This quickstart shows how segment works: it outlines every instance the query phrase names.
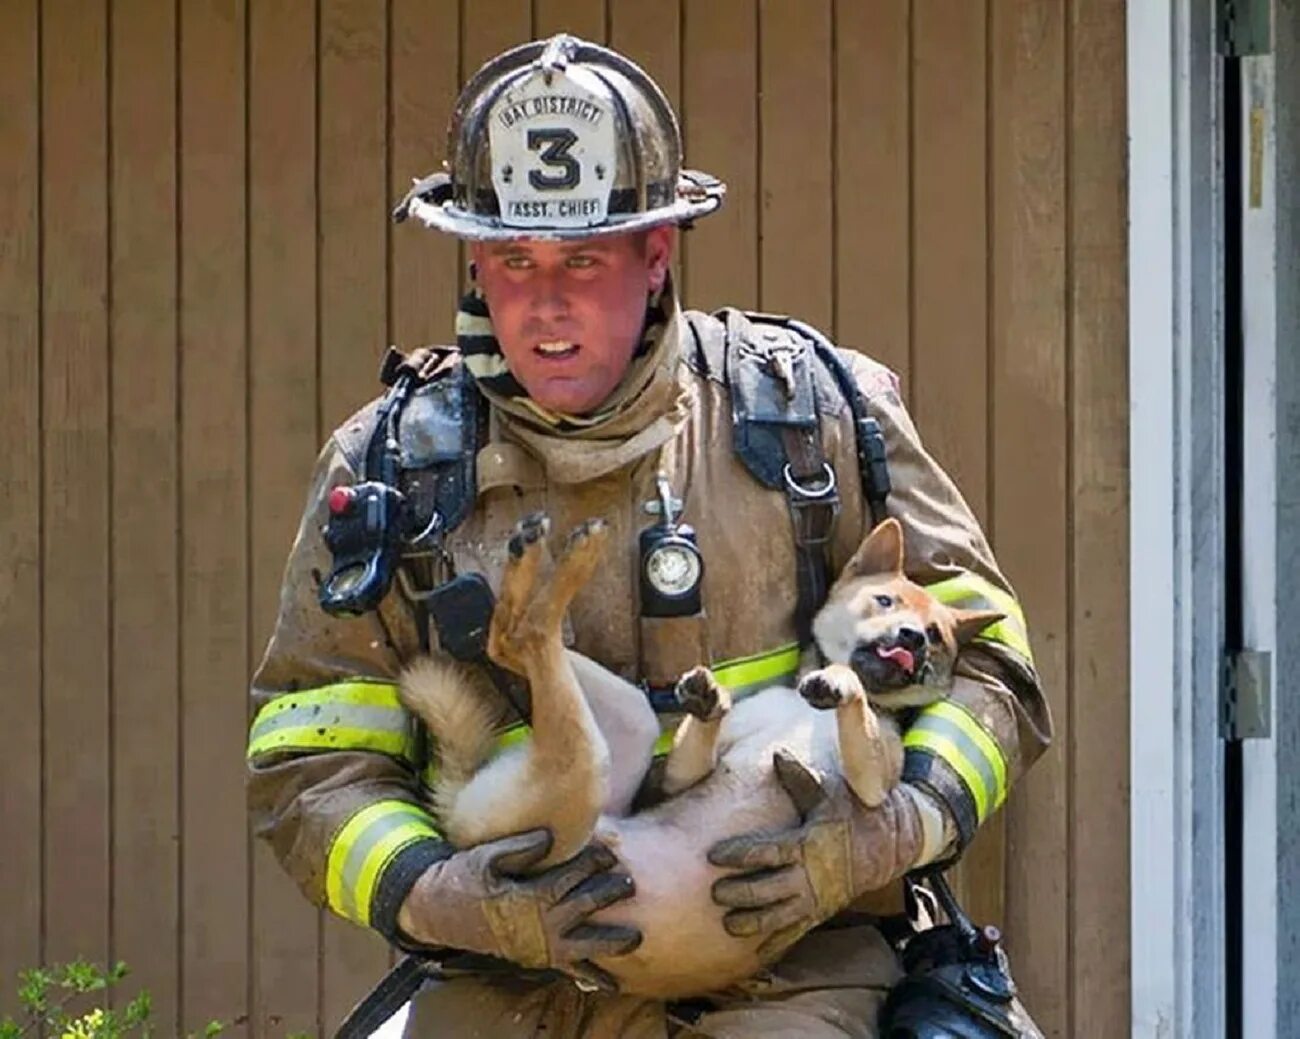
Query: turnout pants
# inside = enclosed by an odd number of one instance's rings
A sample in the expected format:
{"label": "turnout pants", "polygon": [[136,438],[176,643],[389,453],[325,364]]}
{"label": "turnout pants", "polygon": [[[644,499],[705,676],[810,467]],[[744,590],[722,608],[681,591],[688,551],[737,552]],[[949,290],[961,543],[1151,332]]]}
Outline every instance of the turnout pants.
{"label": "turnout pants", "polygon": [[568,981],[537,982],[510,976],[467,976],[429,982],[413,999],[404,1039],[533,1039],[729,1039],[800,1036],[809,1039],[875,1039],[876,1019],[890,987],[902,977],[896,955],[875,927],[861,924],[812,932],[763,975],[725,990],[677,1005],[638,997],[584,992]]}

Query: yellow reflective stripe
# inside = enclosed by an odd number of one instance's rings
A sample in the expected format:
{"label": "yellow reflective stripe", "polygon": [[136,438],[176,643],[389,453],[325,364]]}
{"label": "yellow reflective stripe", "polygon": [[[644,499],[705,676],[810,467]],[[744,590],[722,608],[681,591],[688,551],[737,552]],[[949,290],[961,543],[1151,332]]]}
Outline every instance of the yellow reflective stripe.
{"label": "yellow reflective stripe", "polygon": [[523,722],[519,722],[505,730],[496,737],[496,753],[523,742],[531,737],[531,726]]}
{"label": "yellow reflective stripe", "polygon": [[676,727],[674,726],[662,732],[655,742],[653,749],[653,756],[661,756],[671,751],[675,739]]}
{"label": "yellow reflective stripe", "polygon": [[786,679],[792,679],[798,670],[800,658],[800,647],[796,642],[767,652],[711,664],[711,670],[718,683],[731,691],[735,699]]}
{"label": "yellow reflective stripe", "polygon": [[[497,734],[494,755],[523,742],[530,738],[532,733],[531,726],[523,722],[519,722]],[[436,751],[424,769],[423,779],[427,785],[432,786],[436,781],[438,770]],[[436,746],[436,733],[433,737]]]}
{"label": "yellow reflective stripe", "polygon": [[1004,618],[986,627],[976,638],[998,642],[1013,650],[1032,664],[1033,658],[1028,636],[1028,629],[1021,606],[1013,596],[975,573],[965,572],[946,580],[925,586],[926,590],[946,605],[967,609],[988,609],[997,610],[1005,614]]}
{"label": "yellow reflective stripe", "polygon": [[340,915],[366,926],[370,923],[371,902],[384,869],[400,851],[415,841],[439,836],[430,818],[422,808],[404,801],[386,800],[369,805],[349,818],[332,843],[327,858],[326,893],[329,907]]}
{"label": "yellow reflective stripe", "polygon": [[413,749],[413,721],[400,702],[395,684],[376,680],[355,679],[301,692],[283,694],[264,706],[258,713],[251,726],[247,754],[250,759],[262,754],[280,751],[368,750],[409,758]]}
{"label": "yellow reflective stripe", "polygon": [[998,743],[967,709],[951,701],[940,701],[923,709],[904,736],[904,746],[926,750],[942,758],[961,776],[975,798],[978,818],[981,822],[1005,800],[1008,788],[1006,760]]}

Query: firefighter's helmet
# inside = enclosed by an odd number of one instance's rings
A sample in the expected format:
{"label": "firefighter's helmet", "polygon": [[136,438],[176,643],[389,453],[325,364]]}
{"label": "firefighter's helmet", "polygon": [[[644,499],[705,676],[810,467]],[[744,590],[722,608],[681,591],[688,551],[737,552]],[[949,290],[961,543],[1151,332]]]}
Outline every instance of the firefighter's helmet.
{"label": "firefighter's helmet", "polygon": [[466,239],[495,240],[524,237],[559,239],[618,233],[671,223],[684,224],[718,209],[726,189],[720,181],[703,173],[681,170],[681,139],[676,116],[661,89],[641,68],[615,51],[565,34],[513,48],[486,63],[463,88],[449,124],[446,170],[417,182],[393,213],[397,221],[413,216],[430,226]]}

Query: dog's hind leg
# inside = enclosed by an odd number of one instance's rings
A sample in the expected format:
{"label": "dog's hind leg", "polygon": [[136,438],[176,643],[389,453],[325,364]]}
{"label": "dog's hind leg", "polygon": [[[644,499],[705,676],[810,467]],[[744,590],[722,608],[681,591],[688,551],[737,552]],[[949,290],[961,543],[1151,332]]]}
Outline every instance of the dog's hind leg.
{"label": "dog's hind leg", "polygon": [[503,578],[499,605],[489,628],[489,653],[496,662],[526,675],[531,686],[531,740],[480,771],[471,787],[508,791],[509,807],[503,810],[517,830],[526,826],[545,826],[552,830],[555,843],[539,867],[565,860],[587,844],[605,799],[610,754],[577,680],[562,638],[562,620],[570,602],[597,566],[609,531],[599,520],[580,526],[570,537],[565,554],[553,567],[547,565],[544,519],[530,517],[520,524],[510,542],[510,555]]}
{"label": "dog's hind leg", "polygon": [[683,719],[675,733],[673,745],[666,761],[662,783],[663,794],[671,796],[693,785],[709,775],[717,765],[718,739],[722,723],[731,706],[730,693],[721,686],[708,668],[699,666],[683,675],[676,686],[676,696],[688,716]]}
{"label": "dog's hind leg", "polygon": [[875,807],[884,802],[889,791],[901,779],[903,750],[896,723],[890,717],[879,715],[870,707],[861,681],[851,668],[841,664],[833,664],[804,676],[798,687],[799,694],[812,706],[819,709],[835,709],[841,772],[855,795],[868,807]]}

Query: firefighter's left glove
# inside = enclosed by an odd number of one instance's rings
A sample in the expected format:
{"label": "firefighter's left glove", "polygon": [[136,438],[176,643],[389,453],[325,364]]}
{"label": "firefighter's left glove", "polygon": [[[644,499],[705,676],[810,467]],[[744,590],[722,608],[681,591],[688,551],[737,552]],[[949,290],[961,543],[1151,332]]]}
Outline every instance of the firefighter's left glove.
{"label": "firefighter's left glove", "polygon": [[843,910],[861,894],[884,887],[917,865],[924,845],[923,825],[916,799],[903,783],[894,787],[880,807],[866,808],[838,776],[819,776],[783,749],[774,754],[775,773],[801,813],[802,824],[784,831],[753,833],[730,838],[713,845],[707,857],[715,866],[738,871],[713,883],[713,901],[727,909],[723,925],[732,936],[764,936],[758,952],[765,961],[772,961],[814,927]]}
{"label": "firefighter's left glove", "polygon": [[428,945],[444,946],[503,958],[524,967],[558,969],[594,986],[612,991],[616,987],[610,975],[591,960],[628,953],[641,944],[640,932],[630,927],[586,922],[590,915],[635,893],[631,877],[610,870],[617,860],[609,849],[593,843],[567,862],[530,875],[520,875],[544,858],[552,844],[549,830],[533,830],[459,851],[426,869],[408,894],[398,915],[398,925],[407,937]]}

